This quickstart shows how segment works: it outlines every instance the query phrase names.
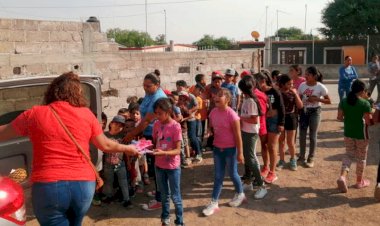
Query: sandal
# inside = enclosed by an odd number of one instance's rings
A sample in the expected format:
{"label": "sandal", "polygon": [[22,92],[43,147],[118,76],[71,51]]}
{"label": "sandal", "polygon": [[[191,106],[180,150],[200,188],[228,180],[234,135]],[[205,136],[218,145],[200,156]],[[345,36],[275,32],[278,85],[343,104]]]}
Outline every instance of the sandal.
{"label": "sandal", "polygon": [[342,193],[347,193],[348,189],[346,181],[346,178],[342,176],[337,180],[338,190]]}
{"label": "sandal", "polygon": [[359,181],[355,186],[358,190],[359,189],[367,187],[370,185],[370,181],[367,179],[362,179],[360,183]]}

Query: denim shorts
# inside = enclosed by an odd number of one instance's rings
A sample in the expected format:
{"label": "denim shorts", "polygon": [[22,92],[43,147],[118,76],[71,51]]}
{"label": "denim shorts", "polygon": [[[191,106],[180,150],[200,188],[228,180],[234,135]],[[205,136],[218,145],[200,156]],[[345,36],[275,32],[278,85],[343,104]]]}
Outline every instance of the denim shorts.
{"label": "denim shorts", "polygon": [[279,133],[278,126],[278,117],[277,115],[275,116],[266,118],[267,130],[268,134],[269,132],[272,133]]}

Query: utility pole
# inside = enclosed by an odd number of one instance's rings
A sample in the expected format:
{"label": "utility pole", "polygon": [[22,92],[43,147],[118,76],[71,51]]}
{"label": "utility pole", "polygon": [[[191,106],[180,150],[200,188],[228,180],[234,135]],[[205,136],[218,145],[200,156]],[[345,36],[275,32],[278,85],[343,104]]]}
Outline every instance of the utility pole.
{"label": "utility pole", "polygon": [[305,4],[305,15],[304,28],[304,33],[306,36],[306,31],[307,17],[307,4]]}
{"label": "utility pole", "polygon": [[278,32],[279,28],[278,27],[278,15],[279,11],[277,8],[276,12],[277,18],[277,26],[276,33],[276,37],[278,37]]}
{"label": "utility pole", "polygon": [[268,6],[266,6],[266,13],[265,26],[265,36],[264,36],[266,39],[267,35],[267,20],[268,10]]}
{"label": "utility pole", "polygon": [[166,10],[164,10],[165,22],[165,43],[167,43],[167,21]]}
{"label": "utility pole", "polygon": [[145,29],[147,34],[148,32],[148,17],[147,13],[148,9],[147,11],[148,5],[147,0],[145,0]]}

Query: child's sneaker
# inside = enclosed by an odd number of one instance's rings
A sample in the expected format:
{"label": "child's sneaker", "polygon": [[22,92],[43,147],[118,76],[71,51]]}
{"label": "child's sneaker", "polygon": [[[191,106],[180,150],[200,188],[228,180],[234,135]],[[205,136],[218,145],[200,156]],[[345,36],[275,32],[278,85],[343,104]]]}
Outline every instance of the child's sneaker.
{"label": "child's sneaker", "polygon": [[314,166],[314,160],[312,159],[308,159],[306,163],[305,164],[306,167],[309,168],[313,168]]}
{"label": "child's sneaker", "polygon": [[269,171],[269,168],[265,166],[263,166],[260,172],[261,176],[264,178],[268,175]]}
{"label": "child's sneaker", "polygon": [[248,183],[247,185],[247,183],[243,183],[243,190],[245,191],[249,191],[253,190],[253,186],[252,183]]}
{"label": "child's sneaker", "polygon": [[237,207],[241,205],[245,200],[246,202],[246,197],[244,193],[237,194],[237,192],[234,196],[234,197],[229,203],[230,206],[233,207]]}
{"label": "child's sneaker", "polygon": [[255,199],[261,199],[265,197],[267,193],[267,189],[263,186],[259,188],[256,192],[254,196]]}
{"label": "child's sneaker", "polygon": [[346,181],[346,178],[342,176],[337,180],[338,190],[342,193],[347,193],[348,189]]}
{"label": "child's sneaker", "polygon": [[358,189],[359,189],[367,187],[370,185],[370,181],[367,179],[363,179],[354,186]]}
{"label": "child's sneaker", "polygon": [[157,202],[156,200],[151,200],[148,204],[144,204],[140,207],[144,210],[150,211],[152,210],[161,209],[162,207],[162,206],[161,202]]}
{"label": "child's sneaker", "polygon": [[380,202],[380,184],[379,182],[375,188],[374,194],[374,198],[379,202]]}
{"label": "child's sneaker", "polygon": [[264,181],[269,184],[270,184],[277,180],[278,178],[274,172],[270,171],[269,172],[267,176],[268,177],[265,177]]}
{"label": "child's sneaker", "polygon": [[297,159],[298,164],[302,165],[303,164],[304,164],[306,160],[305,157],[298,156],[300,157]]}
{"label": "child's sneaker", "polygon": [[297,161],[293,158],[291,158],[290,161],[290,168],[292,171],[296,171],[297,169]]}
{"label": "child's sneaker", "polygon": [[149,191],[145,194],[149,197],[154,198],[156,193],[156,191],[154,190],[153,191]]}
{"label": "child's sneaker", "polygon": [[286,162],[283,160],[279,160],[279,161],[276,166],[276,168],[279,172],[280,171],[285,167]]}
{"label": "child's sneaker", "polygon": [[198,163],[198,164],[202,162],[203,160],[202,156],[201,155],[197,155],[194,159],[193,161],[194,163]]}
{"label": "child's sneaker", "polygon": [[162,224],[160,225],[165,226],[169,226],[170,224],[170,218],[166,219],[161,219]]}
{"label": "child's sneaker", "polygon": [[202,212],[205,216],[209,216],[213,214],[217,211],[219,211],[218,202],[212,201],[211,201],[209,205],[207,205],[205,209],[202,210]]}
{"label": "child's sneaker", "polygon": [[132,209],[134,207],[131,201],[129,199],[128,201],[124,201],[122,205],[124,205],[122,206],[128,209]]}

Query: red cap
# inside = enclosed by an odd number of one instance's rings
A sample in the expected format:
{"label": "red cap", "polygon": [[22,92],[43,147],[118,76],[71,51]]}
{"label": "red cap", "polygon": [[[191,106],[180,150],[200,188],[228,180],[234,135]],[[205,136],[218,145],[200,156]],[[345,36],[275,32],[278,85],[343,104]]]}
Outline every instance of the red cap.
{"label": "red cap", "polygon": [[164,93],[167,95],[171,95],[171,91],[166,89],[165,88]]}
{"label": "red cap", "polygon": [[251,75],[251,72],[247,70],[244,70],[240,75],[241,78],[245,77],[243,76]]}

